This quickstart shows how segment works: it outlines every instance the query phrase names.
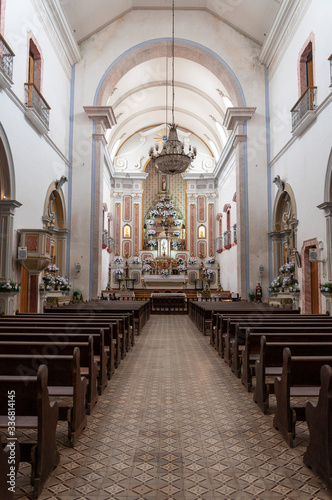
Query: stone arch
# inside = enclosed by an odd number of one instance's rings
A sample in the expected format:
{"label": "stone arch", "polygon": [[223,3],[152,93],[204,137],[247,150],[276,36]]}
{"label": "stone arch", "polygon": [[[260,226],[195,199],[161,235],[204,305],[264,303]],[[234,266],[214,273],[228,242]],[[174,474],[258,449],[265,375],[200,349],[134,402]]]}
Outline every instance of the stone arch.
{"label": "stone arch", "polygon": [[288,261],[295,261],[295,252],[297,249],[297,226],[298,226],[296,202],[294,193],[290,185],[286,183],[282,185],[282,189],[279,189],[275,200],[273,211],[273,231],[271,234],[273,242],[274,273],[276,276],[281,265]]}
{"label": "stone arch", "polygon": [[[94,102],[94,106],[102,106],[106,105],[107,100],[119,80],[129,71],[136,66],[153,58],[172,56],[172,40],[169,38],[163,38],[146,41],[135,46],[125,52],[121,55],[109,66],[101,79],[96,91]],[[174,44],[175,57],[177,57],[197,62],[216,76],[223,83],[234,106],[246,106],[244,94],[239,81],[231,69],[221,57],[209,49],[197,43],[187,40],[179,39],[175,39]]]}
{"label": "stone arch", "polygon": [[50,185],[48,189],[45,197],[43,217],[42,217],[45,228],[50,230],[53,234],[51,241],[51,245],[53,249],[52,256],[52,262],[58,266],[60,275],[64,276],[65,272],[66,244],[66,239],[68,231],[67,228],[66,214],[65,201],[62,189],[57,187],[56,181]]}
{"label": "stone arch", "polygon": [[1,194],[0,199],[15,200],[15,183],[14,166],[11,151],[7,137],[3,127],[0,122],[0,189]]}

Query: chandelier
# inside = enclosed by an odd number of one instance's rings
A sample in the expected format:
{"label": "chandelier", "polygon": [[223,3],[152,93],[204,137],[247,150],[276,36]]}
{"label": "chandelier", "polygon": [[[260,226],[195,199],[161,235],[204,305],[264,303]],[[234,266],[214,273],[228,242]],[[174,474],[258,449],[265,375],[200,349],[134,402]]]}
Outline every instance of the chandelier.
{"label": "chandelier", "polygon": [[172,123],[169,127],[169,131],[168,136],[162,147],[161,151],[159,153],[159,146],[155,144],[155,148],[151,147],[149,151],[149,155],[154,164],[161,173],[173,175],[183,173],[190,165],[192,161],[196,158],[197,152],[196,147],[192,148],[189,144],[189,152],[185,154],[184,145],[178,138],[174,117],[174,103],[175,99],[174,84],[174,0],[172,0]]}

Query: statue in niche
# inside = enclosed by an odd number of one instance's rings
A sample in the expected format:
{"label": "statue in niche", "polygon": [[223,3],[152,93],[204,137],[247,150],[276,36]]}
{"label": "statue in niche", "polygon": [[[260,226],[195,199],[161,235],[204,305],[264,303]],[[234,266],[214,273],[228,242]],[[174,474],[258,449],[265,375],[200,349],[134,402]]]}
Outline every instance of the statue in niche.
{"label": "statue in niche", "polygon": [[161,243],[161,252],[162,256],[166,256],[167,252],[167,243],[165,239],[163,239]]}

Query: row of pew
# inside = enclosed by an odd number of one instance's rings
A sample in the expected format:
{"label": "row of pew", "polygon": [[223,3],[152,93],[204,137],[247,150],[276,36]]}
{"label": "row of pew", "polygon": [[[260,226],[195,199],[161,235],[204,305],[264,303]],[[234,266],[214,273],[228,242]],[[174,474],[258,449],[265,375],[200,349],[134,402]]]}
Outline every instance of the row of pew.
{"label": "row of pew", "polygon": [[[102,308],[98,302],[76,306],[63,306],[49,309],[43,314],[19,314],[0,317],[0,430],[2,434],[2,444],[0,448],[0,499],[13,500],[14,489],[8,478],[15,484],[15,476],[20,461],[31,463],[31,483],[33,487],[33,498],[38,498],[50,473],[56,468],[60,460],[57,443],[57,423],[65,420],[68,424],[68,444],[74,446],[87,424],[87,415],[91,413],[125,355],[135,345],[135,335],[139,334],[149,316],[149,304],[141,302],[132,309],[132,302],[126,307],[114,308],[104,303]],[[33,429],[35,437],[27,442],[21,430]]]}
{"label": "row of pew", "polygon": [[300,310],[288,310],[248,305],[239,307],[228,305],[212,309],[211,305],[196,305],[191,310],[191,317],[203,334],[210,333],[210,343],[229,366],[236,376],[240,378],[247,391],[253,390],[253,399],[265,414],[269,408],[269,395],[274,394],[276,399],[273,426],[278,429],[289,446],[293,448],[296,435],[296,422],[307,421],[310,437],[309,444],[303,458],[305,464],[318,474],[332,494],[332,318],[327,314],[310,315],[300,314]]}

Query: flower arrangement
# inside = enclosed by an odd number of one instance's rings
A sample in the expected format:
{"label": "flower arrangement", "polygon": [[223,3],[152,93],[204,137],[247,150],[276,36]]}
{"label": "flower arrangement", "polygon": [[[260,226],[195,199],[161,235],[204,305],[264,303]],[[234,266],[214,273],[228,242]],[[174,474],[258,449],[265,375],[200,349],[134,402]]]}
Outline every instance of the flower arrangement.
{"label": "flower arrangement", "polygon": [[50,266],[49,264],[45,270],[49,272],[55,272],[59,270],[59,268],[54,264],[50,264]]}
{"label": "flower arrangement", "polygon": [[170,202],[165,204],[165,208],[168,210],[170,210],[174,208],[174,204]]}
{"label": "flower arrangement", "polygon": [[154,239],[151,239],[147,242],[148,246],[153,247],[155,247],[157,243],[158,242]]}
{"label": "flower arrangement", "polygon": [[181,231],[177,230],[176,229],[173,233],[174,236],[179,237],[181,233]]}
{"label": "flower arrangement", "polygon": [[157,232],[153,229],[149,229],[147,232],[148,235],[150,236],[154,236],[156,233]]}
{"label": "flower arrangement", "polygon": [[300,291],[300,289],[298,285],[294,285],[294,286],[289,287],[289,291],[293,293],[296,292],[294,293],[299,293]]}
{"label": "flower arrangement", "polygon": [[150,265],[147,263],[145,263],[142,267],[142,271],[144,272],[148,272],[152,269],[151,265]]}
{"label": "flower arrangement", "polygon": [[294,279],[293,276],[285,276],[284,278],[283,276],[282,282],[282,286],[284,287],[288,287],[294,283]]}
{"label": "flower arrangement", "polygon": [[140,261],[138,256],[134,256],[132,259],[132,264],[138,265],[139,263],[140,265]]}
{"label": "flower arrangement", "polygon": [[119,256],[116,256],[113,261],[115,264],[122,264],[123,262],[123,258]]}
{"label": "flower arrangement", "polygon": [[159,273],[160,275],[166,277],[170,275],[169,271],[166,269],[161,269]]}
{"label": "flower arrangement", "polygon": [[295,271],[295,263],[293,262],[289,262],[284,264],[280,267],[279,272],[284,274],[285,273],[294,273]]}
{"label": "flower arrangement", "polygon": [[119,275],[123,275],[124,274],[124,270],[123,268],[120,268],[116,269],[115,273]]}
{"label": "flower arrangement", "polygon": [[162,210],[160,213],[160,215],[161,217],[167,219],[165,218],[169,217],[170,213],[166,210]]}
{"label": "flower arrangement", "polygon": [[19,292],[21,287],[20,284],[10,280],[4,282],[0,282],[0,291],[3,292]]}
{"label": "flower arrangement", "polygon": [[180,226],[182,223],[182,221],[178,219],[175,219],[173,222],[174,225],[176,226]]}
{"label": "flower arrangement", "polygon": [[182,257],[178,257],[177,256],[176,261],[179,266],[180,263],[180,265],[185,263],[185,261]]}
{"label": "flower arrangement", "polygon": [[144,260],[144,264],[148,264],[150,265],[152,261],[152,258],[150,257],[146,257]]}
{"label": "flower arrangement", "polygon": [[272,281],[269,288],[268,289],[269,292],[274,292],[279,291],[279,289],[282,285],[282,279],[280,275],[279,275]]}
{"label": "flower arrangement", "polygon": [[211,276],[213,273],[213,269],[209,268],[205,268],[207,269],[204,269],[204,276],[207,278],[211,278]]}
{"label": "flower arrangement", "polygon": [[173,209],[169,210],[169,215],[175,218],[176,216],[177,218],[178,214],[177,210],[176,210]]}
{"label": "flower arrangement", "polygon": [[327,282],[320,285],[320,290],[321,292],[325,292],[332,293],[332,282]]}
{"label": "flower arrangement", "polygon": [[59,276],[58,276],[54,279],[54,283],[55,289],[59,289],[62,291],[68,291],[70,290],[70,286],[67,279],[63,277]]}
{"label": "flower arrangement", "polygon": [[149,225],[155,225],[155,220],[153,219],[148,219],[147,222]]}
{"label": "flower arrangement", "polygon": [[178,273],[179,272],[183,272],[187,271],[187,269],[185,265],[186,264],[181,264],[177,266]]}
{"label": "flower arrangement", "polygon": [[175,250],[177,250],[181,248],[181,241],[179,240],[174,240],[172,243],[172,248]]}
{"label": "flower arrangement", "polygon": [[48,282],[44,281],[41,284],[40,282],[39,289],[41,291],[49,291],[53,290],[53,286]]}
{"label": "flower arrangement", "polygon": [[205,260],[205,261],[207,264],[211,264],[215,263],[215,258],[211,256],[209,258],[208,256]]}
{"label": "flower arrangement", "polygon": [[188,264],[192,265],[196,264],[196,258],[192,256],[193,257],[189,257],[188,262]]}
{"label": "flower arrangement", "polygon": [[160,211],[161,210],[164,208],[164,204],[162,202],[158,202],[156,205],[156,209]]}
{"label": "flower arrangement", "polygon": [[150,211],[150,217],[152,218],[156,218],[159,214],[157,210],[154,209]]}

